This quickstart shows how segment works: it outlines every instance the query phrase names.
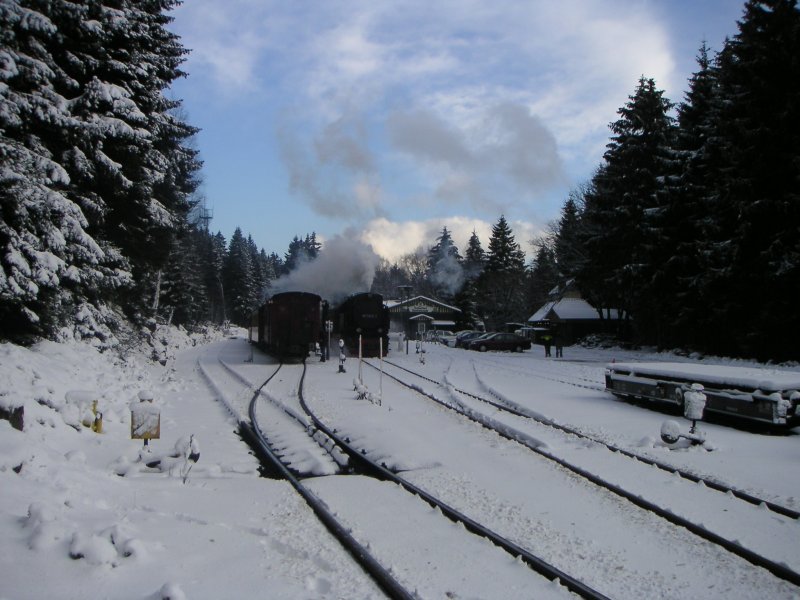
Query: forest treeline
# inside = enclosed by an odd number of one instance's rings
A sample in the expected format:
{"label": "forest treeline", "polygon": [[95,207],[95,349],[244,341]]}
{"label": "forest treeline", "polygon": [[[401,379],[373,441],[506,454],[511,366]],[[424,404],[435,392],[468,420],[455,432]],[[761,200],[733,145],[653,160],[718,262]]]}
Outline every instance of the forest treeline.
{"label": "forest treeline", "polygon": [[[572,191],[547,234],[531,242],[533,259],[528,265],[504,215],[495,224],[485,250],[474,231],[462,255],[445,227],[430,244],[392,263],[383,261],[374,275],[373,290],[395,298],[401,285],[462,308],[465,326],[481,321],[492,327],[526,319],[546,301],[549,289],[572,280],[603,318],[620,314],[619,332],[631,342],[780,361],[799,358],[794,332],[800,331],[800,135],[800,13],[795,0],[747,0],[736,32],[716,54],[701,43],[695,71],[682,101],[674,103],[644,74],[612,124],[604,158],[591,179]],[[178,102],[164,93],[179,76],[187,52],[166,28],[177,0],[21,1],[0,2],[0,318],[2,338],[25,342],[39,338],[90,337],[110,345],[121,327],[161,320],[187,326],[228,320],[244,325],[251,311],[269,295],[273,281],[326,252],[313,233],[295,237],[283,256],[258,249],[251,236],[237,229],[230,240],[208,231],[199,188],[202,164],[192,141],[197,130],[188,123]]]}

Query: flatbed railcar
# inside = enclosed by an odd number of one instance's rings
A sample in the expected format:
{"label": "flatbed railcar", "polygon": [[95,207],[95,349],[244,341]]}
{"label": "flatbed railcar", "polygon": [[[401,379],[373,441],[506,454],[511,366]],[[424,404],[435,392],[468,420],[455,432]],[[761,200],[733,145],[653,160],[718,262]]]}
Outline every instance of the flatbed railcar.
{"label": "flatbed railcar", "polygon": [[605,374],[606,390],[619,397],[664,402],[677,405],[683,410],[685,393],[691,389],[692,384],[701,384],[706,398],[705,411],[780,426],[792,426],[800,424],[800,373],[794,372],[742,367],[702,365],[687,363],[612,363],[607,366]]}
{"label": "flatbed railcar", "polygon": [[333,325],[334,335],[343,340],[350,356],[359,356],[359,335],[361,338],[361,356],[366,357],[378,357],[381,351],[381,340],[383,355],[388,352],[389,312],[381,294],[364,292],[353,294],[337,305],[331,308],[330,314]]}
{"label": "flatbed railcar", "polygon": [[274,295],[252,315],[249,331],[250,341],[270,353],[282,358],[294,357],[305,358],[322,339],[322,327],[325,304],[319,295],[306,292],[282,292]]}

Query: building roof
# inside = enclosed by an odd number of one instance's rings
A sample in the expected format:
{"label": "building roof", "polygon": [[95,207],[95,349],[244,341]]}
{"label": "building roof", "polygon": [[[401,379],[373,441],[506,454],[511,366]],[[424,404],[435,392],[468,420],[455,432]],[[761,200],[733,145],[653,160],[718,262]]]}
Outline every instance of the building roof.
{"label": "building roof", "polygon": [[599,320],[600,316],[597,311],[589,303],[582,299],[578,298],[563,298],[559,300],[546,303],[529,318],[527,322],[536,322],[546,320]]}
{"label": "building roof", "polygon": [[448,305],[442,302],[422,295],[419,295],[406,300],[389,300],[385,301],[385,305],[389,308],[394,308],[407,305],[411,306],[415,306],[419,304],[426,303],[432,304],[440,307],[446,310],[461,312],[461,310],[456,307]]}

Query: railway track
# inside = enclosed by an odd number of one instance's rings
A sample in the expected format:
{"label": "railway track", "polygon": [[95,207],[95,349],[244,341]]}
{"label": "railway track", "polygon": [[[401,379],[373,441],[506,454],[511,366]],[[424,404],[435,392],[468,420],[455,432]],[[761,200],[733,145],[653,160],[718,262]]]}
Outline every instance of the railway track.
{"label": "railway track", "polygon": [[[448,381],[438,381],[400,365],[386,361],[390,368],[400,370],[405,374],[447,390],[446,398],[426,390],[420,385],[387,373],[392,379],[450,410],[454,410],[507,438],[520,443],[541,456],[644,509],[701,537],[795,585],[800,585],[800,573],[783,563],[779,556],[769,556],[772,538],[768,533],[756,544],[757,550],[751,549],[729,525],[741,515],[750,520],[748,530],[761,524],[778,535],[792,535],[796,530],[799,514],[793,510],[733,488],[636,454],[567,426],[561,425],[530,411],[497,393],[490,398],[458,388]],[[582,465],[558,456],[538,440],[537,435],[524,425],[533,421],[537,427],[546,426],[606,449],[616,456],[635,465],[636,475],[620,483],[612,482],[610,477],[599,477],[600,464]],[[731,508],[728,516],[724,515],[713,523],[694,522],[691,517],[692,498],[701,498],[710,490],[725,493],[726,497],[750,509]],[[685,506],[671,502],[669,507],[662,506],[648,493],[651,487],[659,483],[653,476],[654,470],[678,477],[686,484],[682,489],[689,499]],[[500,420],[497,415],[487,416],[486,407],[511,418]],[[769,529],[769,523],[778,519],[782,521],[777,528]],[[490,387],[483,383],[485,389],[491,391]],[[485,409],[474,408],[481,404]]]}
{"label": "railway track", "polygon": [[[401,514],[429,513],[422,519],[429,522],[431,509],[435,510],[435,521],[440,522],[444,516],[450,523],[429,525],[414,535],[422,535],[425,528],[439,530],[436,535],[454,536],[456,541],[442,545],[440,540],[426,544],[417,539],[412,541],[419,546],[414,552],[439,554],[440,568],[444,570],[451,559],[449,548],[472,548],[469,553],[478,557],[489,549],[499,574],[510,567],[519,570],[522,565],[527,566],[525,579],[540,579],[539,585],[546,594],[559,596],[566,590],[585,598],[605,599],[604,595],[470,518],[366,456],[353,445],[324,424],[304,401],[302,389],[306,369],[303,363],[301,376],[293,378],[286,375],[287,369],[282,370],[285,380],[298,379],[296,394],[287,395],[295,398],[306,417],[294,416],[301,422],[305,419],[312,421],[312,437],[322,435],[333,443],[336,451],[329,445],[325,446],[329,452],[340,451],[348,457],[351,467],[349,471],[365,477],[347,477],[347,486],[361,486],[370,491],[364,497],[380,496],[402,508]],[[222,369],[251,390],[252,396],[248,411],[249,421],[240,421],[240,428],[251,443],[283,478],[290,482],[319,518],[387,595],[393,598],[418,598],[416,587],[400,582],[390,566],[384,566],[373,550],[374,542],[360,543],[352,531],[360,527],[357,515],[350,515],[354,522],[343,522],[338,513],[346,512],[340,504],[336,512],[329,509],[336,501],[330,499],[336,495],[329,478],[303,478],[275,451],[274,444],[265,433],[260,408],[267,386],[274,382],[280,367],[273,372],[266,381],[258,384],[231,366],[223,364]],[[403,580],[414,581],[413,574],[401,573]],[[504,558],[497,556],[498,548],[511,555]],[[506,583],[520,578],[517,574],[507,576]],[[547,580],[557,582],[556,588],[552,583],[541,584]],[[409,528],[401,523],[401,530]],[[402,491],[403,498],[396,497]],[[287,370],[298,370],[299,366]],[[213,374],[207,378],[212,381]]]}
{"label": "railway track", "polygon": [[[437,529],[450,529],[447,535],[456,535],[457,541],[443,546],[439,560],[443,569],[451,559],[449,547],[476,547],[471,552],[478,556],[490,548],[496,562],[498,547],[510,554],[508,558],[499,558],[498,573],[509,567],[519,570],[521,565],[528,566],[526,578],[554,581],[558,584],[546,583],[547,595],[560,596],[565,589],[585,598],[606,598],[602,594],[466,516],[369,458],[321,421],[304,401],[302,389],[306,366],[278,366],[260,383],[254,381],[254,368],[246,375],[241,365],[236,368],[220,360],[197,364],[201,373],[231,414],[238,419],[241,433],[270,465],[269,471],[289,481],[318,517],[390,598],[418,598],[416,588],[400,584],[391,567],[384,567],[371,550],[372,543],[360,543],[352,533],[357,523],[343,523],[337,513],[331,511],[327,478],[313,478],[311,473],[298,471],[276,447],[281,445],[270,439],[263,409],[265,404],[276,404],[306,430],[307,435],[333,456],[339,453],[347,457],[351,467],[339,471],[367,476],[346,478],[350,483],[371,488],[368,497],[378,494],[405,507],[400,513],[412,514],[424,505],[426,514],[433,508],[437,521],[449,522],[447,526],[437,525]],[[229,389],[234,382],[249,394],[248,418],[243,418],[243,392],[225,394],[221,388]],[[280,392],[267,403],[263,401],[278,381],[279,372],[284,383]],[[420,544],[419,552],[431,552],[438,543]],[[376,492],[375,484],[368,481],[381,481],[381,491]],[[405,497],[399,500],[395,498],[400,492]],[[407,575],[403,578],[413,581],[415,577]],[[294,385],[298,386],[293,393],[288,390]],[[293,375],[301,368],[299,378]],[[519,576],[510,575],[507,581]],[[298,415],[298,407],[304,412]]]}
{"label": "railway track", "polygon": [[[295,480],[306,491],[298,492],[310,505],[317,499],[318,508],[311,508],[320,519],[345,547],[366,572],[377,571],[372,577],[387,596],[395,598],[448,597],[452,590],[466,590],[469,594],[485,597],[496,597],[497,585],[506,586],[520,578],[519,569],[528,573],[525,585],[506,597],[532,596],[546,597],[563,595],[565,587],[583,597],[605,597],[596,588],[603,589],[607,583],[599,586],[584,583],[594,581],[594,575],[587,578],[585,569],[579,569],[580,575],[569,577],[546,559],[538,558],[529,551],[530,535],[542,532],[523,523],[510,526],[516,533],[508,538],[499,533],[491,544],[479,543],[481,532],[472,526],[485,527],[469,518],[482,519],[482,513],[468,501],[466,506],[451,494],[445,494],[439,504],[430,503],[425,495],[437,494],[437,486],[418,483],[435,481],[436,473],[426,467],[414,468],[402,477],[407,486],[395,479],[397,469],[391,454],[384,453],[385,460],[364,461],[377,453],[370,450],[370,439],[359,434],[358,427],[337,431],[315,417],[303,398],[300,376],[293,375],[301,366],[286,368],[266,374],[263,365],[229,364],[216,360],[202,366],[213,379],[225,381],[218,386],[228,395],[234,397],[234,411],[241,413],[242,399],[248,397],[256,412],[241,424],[241,430],[254,446],[264,444],[263,452],[273,451],[274,471],[288,481]],[[285,457],[277,456],[273,449],[274,443],[261,429],[268,430],[262,405],[275,405],[283,412],[296,413],[292,418],[309,439],[322,435],[348,456],[348,467],[338,472],[353,475],[316,478],[313,473],[298,474],[285,466]],[[431,570],[443,576],[449,572],[454,560],[460,565],[469,560],[478,560],[473,570],[477,573],[492,573],[490,591],[481,595],[474,586],[487,583],[478,580],[464,588],[464,581],[447,588],[445,584],[431,592],[428,581],[421,583],[420,574],[413,570]],[[384,522],[377,535],[365,524],[378,519],[363,516],[376,510],[385,512],[379,519],[398,519],[396,533],[389,536],[388,549]],[[335,422],[337,400],[321,402],[317,393],[313,408],[329,422]],[[509,519],[498,522],[496,512],[487,522],[487,531],[508,531]],[[542,578],[522,553],[528,553],[549,568],[549,574]],[[410,548],[412,568],[397,560],[398,546]],[[392,406],[374,407],[367,411],[391,418]],[[424,542],[409,533],[417,530],[433,537]],[[348,385],[349,376],[336,376],[335,386]],[[498,544],[506,557],[493,567],[497,559]],[[643,586],[648,590],[660,589],[657,581]],[[453,557],[452,548],[463,549],[463,556]],[[559,563],[571,571],[572,559]],[[230,392],[233,381],[238,381],[239,391]],[[452,537],[453,542],[442,544],[442,536]],[[442,515],[452,520],[449,525],[442,525]],[[434,552],[440,545],[448,556]],[[373,406],[364,401],[353,403],[361,406]],[[611,560],[596,561],[601,565],[615,562]],[[508,571],[509,560],[517,570]],[[759,582],[766,574],[752,578]],[[352,401],[355,394],[351,391],[347,397]],[[772,583],[766,589],[779,589]],[[325,388],[334,380],[327,378]],[[284,473],[276,466],[283,463]],[[682,537],[669,534],[667,539]],[[270,374],[270,384],[263,380]],[[485,554],[488,546],[494,553]],[[519,556],[515,562],[509,556]],[[589,570],[595,573],[600,566]],[[318,373],[324,369],[316,365]]]}

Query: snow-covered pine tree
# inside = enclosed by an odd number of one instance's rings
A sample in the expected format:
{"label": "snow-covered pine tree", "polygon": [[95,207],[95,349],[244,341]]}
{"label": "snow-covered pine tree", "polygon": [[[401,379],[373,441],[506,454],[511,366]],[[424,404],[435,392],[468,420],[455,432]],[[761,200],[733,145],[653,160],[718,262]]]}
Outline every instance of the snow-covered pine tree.
{"label": "snow-covered pine tree", "polygon": [[195,131],[167,112],[177,104],[166,100],[162,92],[180,73],[177,69],[184,53],[175,36],[163,28],[169,19],[164,13],[176,2],[41,2],[17,0],[0,3],[0,80],[0,142],[4,168],[3,175],[2,271],[0,308],[4,316],[14,316],[18,334],[55,335],[61,326],[74,324],[77,334],[109,337],[106,325],[114,321],[107,305],[115,300],[141,306],[143,295],[114,293],[133,282],[132,273],[140,283],[163,264],[170,238],[188,208],[187,196],[193,185],[192,175],[198,166],[194,152],[183,147],[181,142]]}
{"label": "snow-covered pine tree", "polygon": [[[191,207],[189,199],[197,184],[194,175],[200,166],[195,152],[186,142],[198,131],[182,121],[177,110],[181,103],[166,98],[164,92],[174,80],[183,75],[179,68],[185,53],[176,35],[165,29],[171,18],[165,13],[177,4],[177,0],[155,0],[144,2],[119,0],[105,4],[86,2],[80,4],[86,25],[76,28],[64,59],[65,69],[81,90],[72,103],[72,112],[81,125],[65,151],[68,157],[76,156],[88,166],[77,192],[83,207],[97,211],[91,230],[98,237],[114,245],[129,260],[141,297],[149,296],[148,284],[154,273],[164,267],[171,239],[182,226]],[[136,295],[128,295],[133,301],[130,309],[137,310]],[[99,28],[86,39],[86,27]]]}
{"label": "snow-covered pine tree", "polygon": [[241,229],[237,227],[230,241],[223,274],[229,318],[235,323],[245,327],[249,323],[250,315],[258,307],[258,298],[255,284],[252,257],[247,241],[242,234]]}
{"label": "snow-covered pine tree", "polygon": [[91,335],[107,340],[112,335],[107,326],[116,320],[103,301],[115,288],[129,284],[131,280],[124,261],[118,252],[89,235],[90,222],[75,197],[76,181],[63,163],[64,138],[79,127],[70,111],[70,103],[81,90],[57,63],[66,46],[60,23],[67,18],[81,23],[79,7],[72,5],[56,7],[48,3],[36,7],[17,2],[3,2],[0,6],[0,163],[0,211],[0,316],[6,336],[19,340],[31,335],[57,337],[61,328],[77,322],[76,333]]}
{"label": "snow-covered pine tree", "polygon": [[263,304],[267,297],[267,293],[269,285],[271,279],[268,274],[268,270],[269,266],[266,262],[266,254],[263,261],[261,254],[258,249],[256,244],[251,235],[248,235],[246,242],[253,268],[253,284],[256,301],[256,306]]}
{"label": "snow-covered pine tree", "polygon": [[190,327],[206,319],[208,314],[209,306],[208,291],[205,284],[205,268],[202,249],[207,232],[188,228],[172,240],[170,253],[162,275],[160,306],[159,315],[175,324]]}
{"label": "snow-covered pine tree", "polygon": [[204,232],[203,237],[202,250],[204,274],[204,283],[209,301],[208,313],[206,317],[214,323],[220,324],[227,320],[227,316],[223,278],[224,267],[227,254],[227,243],[221,232],[211,235]]}

